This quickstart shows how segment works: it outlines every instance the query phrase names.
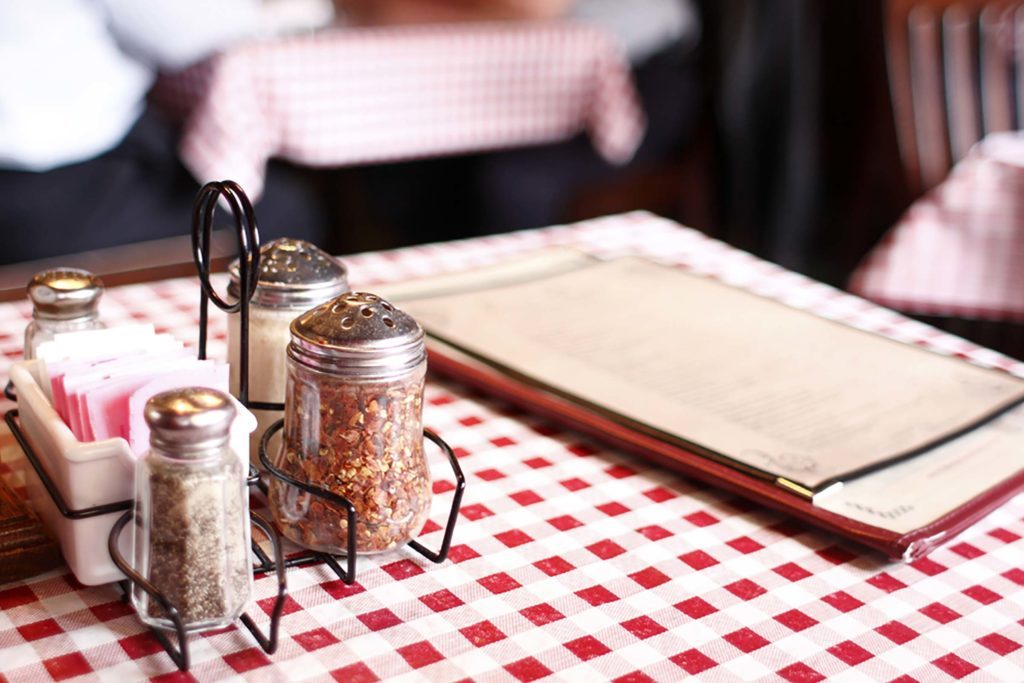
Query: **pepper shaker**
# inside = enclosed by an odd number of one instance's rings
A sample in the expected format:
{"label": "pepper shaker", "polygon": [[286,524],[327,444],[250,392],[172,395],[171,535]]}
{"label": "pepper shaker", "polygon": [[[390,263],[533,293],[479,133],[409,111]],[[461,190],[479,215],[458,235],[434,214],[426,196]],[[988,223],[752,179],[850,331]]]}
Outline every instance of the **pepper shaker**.
{"label": "pepper shaker", "polygon": [[[284,403],[286,379],[285,360],[291,322],[304,311],[348,291],[347,271],[341,262],[309,242],[281,237],[261,247],[256,289],[250,304],[248,399],[253,402]],[[231,392],[237,396],[239,392],[240,316],[232,315],[229,319],[228,338]],[[281,411],[253,410],[259,424],[250,439],[250,454],[252,462],[258,465],[258,446],[261,436],[271,424],[281,418]],[[231,278],[227,292],[236,299],[240,296],[240,275],[238,260],[230,265]]]}
{"label": "pepper shaker", "polygon": [[[227,394],[205,387],[190,387],[159,393],[148,401],[143,412],[150,431],[151,449],[136,467],[135,502],[134,568],[174,605],[187,631],[201,631],[227,626],[241,615],[251,594],[250,525],[248,506],[247,470],[240,457],[229,448],[229,431],[237,411]],[[175,624],[157,601],[135,584],[130,597],[143,623],[159,628],[173,629]]]}
{"label": "pepper shaker", "polygon": [[27,293],[33,305],[33,318],[25,330],[24,359],[35,359],[39,344],[53,340],[57,333],[80,331],[104,327],[98,316],[98,304],[103,292],[103,284],[100,278],[85,270],[69,268],[63,268],[38,272],[27,285]]}
{"label": "pepper shaker", "polygon": [[[342,496],[356,507],[356,547],[359,554],[379,553],[405,544],[421,531],[429,513],[432,493],[429,469],[423,450],[422,407],[426,359],[423,329],[413,318],[372,293],[348,293],[309,311],[292,322],[288,358],[287,394],[283,441],[271,463],[290,477]],[[276,479],[269,480],[270,508],[279,527],[290,540],[315,550],[337,554],[346,552],[348,525],[344,509]]]}

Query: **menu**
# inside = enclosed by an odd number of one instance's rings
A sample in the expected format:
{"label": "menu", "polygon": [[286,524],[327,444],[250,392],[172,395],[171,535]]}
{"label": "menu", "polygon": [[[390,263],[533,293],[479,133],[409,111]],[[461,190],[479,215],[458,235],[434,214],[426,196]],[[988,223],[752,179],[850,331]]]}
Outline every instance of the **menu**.
{"label": "menu", "polygon": [[939,446],[986,423],[1024,401],[1024,380],[843,325],[701,276],[639,258],[598,261],[573,252],[547,253],[535,260],[434,283],[422,283],[387,292],[420,321],[432,338],[483,364],[615,418],[619,422],[762,477],[809,498]]}
{"label": "menu", "polygon": [[958,438],[943,444],[917,457],[905,460],[847,482],[842,486],[815,496],[813,502],[816,507],[867,524],[902,534],[921,528],[1018,473],[1024,468],[1024,407],[1018,406],[1004,415]]}

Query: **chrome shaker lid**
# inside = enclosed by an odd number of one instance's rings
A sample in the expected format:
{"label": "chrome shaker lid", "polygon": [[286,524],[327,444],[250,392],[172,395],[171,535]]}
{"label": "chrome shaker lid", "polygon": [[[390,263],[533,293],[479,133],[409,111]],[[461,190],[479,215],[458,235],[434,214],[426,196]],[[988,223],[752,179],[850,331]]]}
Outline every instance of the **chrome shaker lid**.
{"label": "chrome shaker lid", "polygon": [[[341,262],[309,242],[290,238],[279,238],[262,246],[260,250],[260,263],[253,303],[266,307],[297,308],[305,309],[348,291],[347,270]],[[237,259],[229,267],[231,280],[228,289],[229,294],[236,298],[240,296],[240,265]]]}
{"label": "chrome shaker lid", "polygon": [[375,377],[398,373],[414,368],[426,358],[423,329],[416,320],[377,295],[363,292],[349,292],[308,311],[295,319],[290,326],[291,341],[288,347],[288,355],[299,362],[316,369],[362,377]]}
{"label": "chrome shaker lid", "polygon": [[236,410],[229,397],[221,391],[204,387],[187,387],[159,393],[148,400],[144,409],[144,418],[150,429],[150,443],[155,447],[175,451],[187,456],[188,452],[217,447],[227,442]]}
{"label": "chrome shaker lid", "polygon": [[26,289],[34,308],[33,315],[38,318],[58,320],[69,320],[97,315],[98,304],[103,292],[103,284],[100,278],[85,270],[70,268],[60,268],[37,273],[29,282]]}

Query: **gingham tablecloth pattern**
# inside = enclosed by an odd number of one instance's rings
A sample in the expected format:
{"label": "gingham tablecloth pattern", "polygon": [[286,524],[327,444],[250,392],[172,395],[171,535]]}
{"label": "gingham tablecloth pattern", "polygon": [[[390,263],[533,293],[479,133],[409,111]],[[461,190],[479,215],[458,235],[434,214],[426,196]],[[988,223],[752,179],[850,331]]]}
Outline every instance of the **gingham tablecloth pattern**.
{"label": "gingham tablecloth pattern", "polygon": [[613,164],[629,161],[642,139],[646,125],[624,51],[613,37],[596,27],[566,22],[345,29],[242,46],[161,84],[156,99],[183,113],[190,110],[179,151],[185,164],[200,182],[232,177],[254,198],[262,192],[266,163],[272,156],[312,167],[333,167],[539,144],[563,139],[587,130],[596,149]]}
{"label": "gingham tablecloth pattern", "polygon": [[[428,385],[425,420],[454,446],[469,484],[448,563],[433,566],[409,550],[359,560],[358,584],[348,588],[322,567],[291,570],[280,650],[268,658],[243,630],[234,629],[192,638],[195,679],[397,681],[678,681],[689,673],[714,681],[1024,680],[1024,497],[1016,498],[947,546],[912,564],[888,564],[881,556],[752,504],[664,471],[452,383],[434,379]],[[379,282],[463,269],[553,244],[577,244],[601,256],[640,253],[856,326],[1024,375],[1023,365],[772,265],[648,214],[630,214],[570,226],[347,258],[354,286],[366,289]],[[0,666],[7,681],[184,679],[112,587],[84,588],[60,571],[0,589]],[[195,336],[197,284],[187,279],[114,289],[103,302],[110,321],[148,320],[187,339]],[[17,357],[26,304],[0,305],[3,362]],[[266,625],[276,583],[269,577],[256,581],[256,619]],[[434,519],[441,520],[452,489],[451,473],[438,462]],[[224,319],[213,319],[218,352],[223,352]],[[425,542],[439,543],[439,527],[431,523]]]}
{"label": "gingham tablecloth pattern", "polygon": [[1024,321],[1024,138],[1018,133],[991,134],[956,165],[947,179],[913,204],[851,276],[850,290],[861,296],[908,313],[1008,321]]}

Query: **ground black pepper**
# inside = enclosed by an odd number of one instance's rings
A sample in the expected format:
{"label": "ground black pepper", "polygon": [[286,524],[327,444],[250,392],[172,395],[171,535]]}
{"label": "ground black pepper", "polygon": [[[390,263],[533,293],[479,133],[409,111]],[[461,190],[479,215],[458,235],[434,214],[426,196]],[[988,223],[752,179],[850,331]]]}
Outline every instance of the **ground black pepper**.
{"label": "ground black pepper", "polygon": [[[176,608],[187,631],[199,631],[227,626],[242,614],[251,592],[252,570],[249,545],[248,489],[242,459],[229,447],[229,432],[236,411],[229,397],[212,389],[194,387],[159,393],[146,404],[145,417],[150,429],[151,451],[137,464],[134,549],[134,569],[145,578]],[[174,623],[161,605],[135,583],[131,600],[144,623],[160,628],[174,628]]]}
{"label": "ground black pepper", "polygon": [[[186,623],[205,622],[239,614],[248,593],[250,569],[245,527],[249,523],[240,498],[231,483],[242,472],[226,472],[195,471],[191,465],[164,461],[151,467],[149,481],[152,510],[149,544],[149,579],[177,608]],[[154,604],[151,612],[154,616],[165,617],[159,605]]]}

